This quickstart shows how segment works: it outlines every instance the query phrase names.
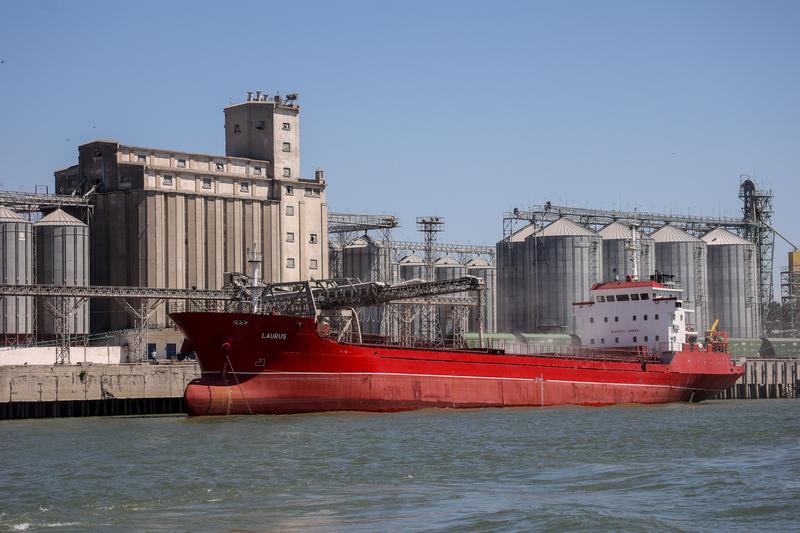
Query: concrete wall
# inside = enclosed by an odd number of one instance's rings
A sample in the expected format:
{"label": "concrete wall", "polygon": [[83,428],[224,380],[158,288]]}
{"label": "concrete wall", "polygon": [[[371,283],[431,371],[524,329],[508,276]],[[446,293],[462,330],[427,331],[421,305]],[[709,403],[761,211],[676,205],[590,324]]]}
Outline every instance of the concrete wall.
{"label": "concrete wall", "polygon": [[[53,365],[56,359],[56,347],[29,347],[23,348],[0,349],[0,366],[19,365]],[[105,364],[119,364],[128,351],[120,346],[92,346],[70,347],[70,359],[72,364],[84,363]]]}
{"label": "concrete wall", "polygon": [[67,365],[41,366],[8,366],[0,367],[0,404],[12,402],[36,402],[59,401],[181,397],[188,383],[199,376],[199,366],[195,364],[175,364],[171,365]]}

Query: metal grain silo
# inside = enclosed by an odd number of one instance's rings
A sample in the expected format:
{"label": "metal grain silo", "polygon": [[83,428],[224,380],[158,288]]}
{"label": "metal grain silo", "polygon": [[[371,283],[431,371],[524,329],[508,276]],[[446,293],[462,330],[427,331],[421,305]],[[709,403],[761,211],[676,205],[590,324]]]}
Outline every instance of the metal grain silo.
{"label": "metal grain silo", "polygon": [[577,333],[573,316],[573,303],[590,299],[591,286],[599,281],[602,261],[602,239],[598,234],[566,218],[562,217],[540,231],[527,237],[527,288],[529,312],[527,332]]}
{"label": "metal grain silo", "polygon": [[758,269],[756,259],[756,248],[754,244],[721,228],[716,228],[702,237],[707,246],[708,304],[708,322],[712,324],[715,319],[719,319],[719,329],[727,331],[731,337],[742,338],[760,337],[760,325],[757,293],[758,289]]}
{"label": "metal grain silo", "polygon": [[[0,284],[15,285],[26,285],[33,284],[33,271],[32,228],[31,223],[7,208],[0,206]],[[0,345],[17,343],[27,341],[33,334],[33,299],[29,297],[0,296]]]}
{"label": "metal grain silo", "polygon": [[[449,256],[439,258],[435,261],[434,266],[435,279],[438,281],[444,281],[456,279],[463,277],[467,275],[467,266],[459,262],[455,259]],[[450,305],[440,305],[438,307],[440,328],[444,336],[448,337],[453,335],[456,329],[455,321],[458,320],[460,311],[466,311],[469,309],[462,306],[459,310]],[[461,292],[447,295],[448,298],[461,299],[467,299],[470,295],[465,292]],[[463,328],[468,327],[468,323],[462,323]]]}
{"label": "metal grain silo", "polygon": [[[602,270],[601,281],[625,280],[627,276],[632,275],[632,262],[633,247],[632,230],[628,226],[616,221],[603,228],[598,233],[602,238]],[[639,255],[639,268],[638,277],[645,280],[655,273],[654,261],[655,251],[655,244],[652,238],[637,231],[637,241],[636,245]]]}
{"label": "metal grain silo", "polygon": [[[374,281],[390,281],[382,279],[388,275],[390,252],[388,247],[366,235],[357,239],[343,249],[342,256],[343,276],[347,278],[357,278],[363,282]],[[379,307],[369,307],[359,310],[359,318],[362,332],[366,334],[379,334],[381,330],[381,325],[383,318],[383,310]]]}
{"label": "metal grain silo", "polygon": [[674,276],[673,281],[679,284],[682,291],[681,297],[687,309],[694,310],[694,313],[688,313],[688,323],[700,332],[705,330],[708,326],[707,319],[707,307],[706,296],[708,292],[707,275],[707,250],[706,243],[671,225],[666,225],[651,235],[655,243],[655,267],[661,273]]}
{"label": "metal grain silo", "polygon": [[[480,258],[470,260],[467,264],[467,274],[482,279],[485,287],[482,302],[482,315],[484,332],[489,333],[496,333],[497,279],[496,267],[484,259]],[[473,311],[470,316],[470,331],[478,331],[478,318]]]}
{"label": "metal grain silo", "polygon": [[[59,209],[44,217],[34,224],[36,243],[37,263],[36,267],[37,283],[64,286],[87,286],[89,282],[89,229],[87,225]],[[48,305],[40,305],[37,319],[38,335],[43,338],[53,336],[57,333],[55,315]],[[89,307],[87,301],[78,305],[74,313],[68,321],[69,332],[73,334],[86,334],[89,328]],[[75,298],[67,298],[68,305],[71,309],[78,303]]]}
{"label": "metal grain silo", "polygon": [[496,298],[497,322],[497,331],[511,333],[525,332],[527,324],[528,305],[527,298],[526,280],[527,265],[526,261],[527,253],[527,247],[525,239],[534,233],[537,228],[531,223],[505,239],[496,244],[496,260],[497,294]]}
{"label": "metal grain silo", "polygon": [[[400,282],[416,280],[424,282],[426,274],[426,266],[423,258],[414,254],[412,254],[399,259],[398,266]],[[418,314],[412,317],[408,325],[409,329],[409,333],[412,337],[417,338],[421,337],[422,329],[422,317]],[[403,302],[398,302],[401,306]]]}
{"label": "metal grain silo", "polygon": [[400,259],[399,264],[399,273],[401,281],[420,280],[425,280],[425,264],[423,258],[415,254],[411,254]]}

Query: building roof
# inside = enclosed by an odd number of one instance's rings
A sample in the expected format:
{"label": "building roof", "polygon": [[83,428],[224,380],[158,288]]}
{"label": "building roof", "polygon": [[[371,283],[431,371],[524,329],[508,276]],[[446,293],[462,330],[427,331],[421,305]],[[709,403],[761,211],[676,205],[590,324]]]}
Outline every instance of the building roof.
{"label": "building roof", "polygon": [[10,222],[14,223],[23,222],[29,222],[26,220],[17,213],[6,207],[0,205],[0,222]]}
{"label": "building roof", "polygon": [[697,242],[701,240],[674,226],[667,224],[652,234],[651,236],[656,243],[683,242]]}
{"label": "building roof", "polygon": [[435,266],[439,267],[452,266],[463,266],[457,260],[450,256],[443,256],[445,257],[438,258],[435,262]]}
{"label": "building roof", "polygon": [[486,259],[482,258],[473,258],[467,262],[466,266],[470,268],[494,268],[494,265],[491,265]]}
{"label": "building roof", "polygon": [[346,248],[362,248],[370,246],[379,247],[384,244],[378,241],[368,235],[363,235],[350,243],[346,245]]}
{"label": "building roof", "polygon": [[618,221],[614,221],[597,232],[605,240],[628,240],[632,239],[632,232],[628,227]]}
{"label": "building roof", "polygon": [[44,217],[35,223],[34,226],[87,226],[83,222],[60,209],[57,209]]}
{"label": "building roof", "polygon": [[120,143],[119,141],[112,139],[96,139],[79,145],[80,147],[87,146],[94,144],[117,144],[117,150],[124,148],[133,151],[166,153],[174,155],[197,156],[211,159],[243,161],[271,164],[271,161],[255,159],[245,157],[209,154],[200,152],[191,152],[180,150],[175,150],[167,148],[158,148],[133,145]]}
{"label": "building roof", "polygon": [[721,228],[717,228],[705,234],[701,239],[709,245],[753,245],[753,243],[728,231]]}
{"label": "building roof", "polygon": [[409,255],[405,256],[399,260],[399,265],[415,264],[413,265],[419,264],[423,264],[424,262],[423,258],[419,256],[414,254]]}
{"label": "building roof", "polygon": [[565,217],[561,217],[540,231],[536,233],[536,236],[546,237],[551,236],[597,236],[598,234],[588,229]]}
{"label": "building roof", "polygon": [[510,242],[522,242],[529,236],[536,232],[536,226],[533,224],[528,224],[528,225],[518,230],[511,235],[509,239]]}

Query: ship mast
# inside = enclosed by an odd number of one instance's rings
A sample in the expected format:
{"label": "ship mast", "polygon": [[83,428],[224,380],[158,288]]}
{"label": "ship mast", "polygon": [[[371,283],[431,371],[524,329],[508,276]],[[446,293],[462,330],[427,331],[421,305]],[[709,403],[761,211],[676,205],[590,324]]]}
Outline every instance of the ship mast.
{"label": "ship mast", "polygon": [[634,281],[639,281],[639,273],[640,265],[639,267],[640,253],[640,240],[638,237],[638,224],[631,224],[629,228],[631,232],[631,237],[628,241],[626,248],[629,253],[630,267],[630,279]]}

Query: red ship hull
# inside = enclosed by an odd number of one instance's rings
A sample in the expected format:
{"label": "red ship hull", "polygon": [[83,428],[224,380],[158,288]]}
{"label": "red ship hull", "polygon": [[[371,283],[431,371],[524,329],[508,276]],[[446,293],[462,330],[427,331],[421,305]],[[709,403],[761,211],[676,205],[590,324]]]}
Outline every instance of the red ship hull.
{"label": "red ship hull", "polygon": [[185,394],[187,408],[190,415],[253,414],[281,414],[328,411],[396,411],[432,407],[459,408],[562,405],[606,405],[622,403],[659,403],[708,400],[729,387],[742,375],[742,368],[731,363],[728,354],[702,351],[679,352],[662,362],[576,357],[510,355],[481,351],[454,351],[342,343],[320,337],[312,318],[224,313],[178,313],[171,315],[193,345],[200,362],[202,377],[188,384]]}

